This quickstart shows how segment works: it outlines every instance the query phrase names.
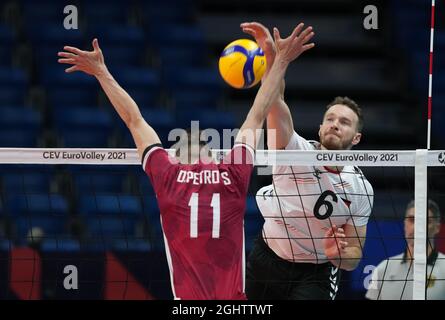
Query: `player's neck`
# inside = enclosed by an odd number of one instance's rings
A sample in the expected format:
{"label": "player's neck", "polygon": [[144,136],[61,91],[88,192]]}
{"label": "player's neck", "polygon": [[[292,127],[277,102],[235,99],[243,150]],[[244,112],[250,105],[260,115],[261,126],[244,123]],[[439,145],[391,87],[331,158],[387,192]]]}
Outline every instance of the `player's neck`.
{"label": "player's neck", "polygon": [[[341,166],[325,166],[325,168],[329,171],[333,173],[340,173],[343,169],[345,167]],[[322,150],[329,150],[320,143],[319,147],[321,151]]]}
{"label": "player's neck", "polygon": [[[406,251],[406,255],[409,260],[413,259],[414,250],[414,246],[408,246]],[[434,246],[429,244],[427,247],[427,257],[429,257],[432,253],[434,249]]]}
{"label": "player's neck", "polygon": [[213,162],[213,160],[212,158],[207,156],[196,157],[192,157],[188,156],[190,157],[178,158],[178,160],[179,162],[184,165],[193,165],[201,163],[202,164],[209,164]]}
{"label": "player's neck", "polygon": [[214,162],[212,158],[207,156],[201,156],[196,158],[195,158],[191,164],[209,164]]}

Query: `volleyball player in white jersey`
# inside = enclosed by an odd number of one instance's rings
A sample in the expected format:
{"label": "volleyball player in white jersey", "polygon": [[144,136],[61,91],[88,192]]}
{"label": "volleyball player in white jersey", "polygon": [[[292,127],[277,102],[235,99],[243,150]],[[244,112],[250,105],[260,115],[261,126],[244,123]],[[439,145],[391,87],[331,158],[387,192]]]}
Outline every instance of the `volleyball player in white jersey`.
{"label": "volleyball player in white jersey", "polygon": [[[339,269],[352,270],[357,266],[361,258],[366,234],[366,227],[373,203],[373,188],[357,167],[276,166],[273,170],[273,183],[259,190],[257,194],[257,204],[265,220],[262,234],[256,242],[248,259],[246,292],[249,299],[334,299],[337,293],[340,276]],[[290,111],[284,100],[284,81],[281,96],[270,110],[267,120],[267,130],[275,130],[276,139],[268,139],[268,149],[303,150],[348,150],[360,142],[363,120],[360,108],[355,102],[346,97],[338,97],[328,106],[319,130],[320,142],[309,141],[295,133]],[[268,65],[272,65],[275,53],[271,36],[267,29],[259,23],[243,23],[242,29],[253,36],[265,52]]]}

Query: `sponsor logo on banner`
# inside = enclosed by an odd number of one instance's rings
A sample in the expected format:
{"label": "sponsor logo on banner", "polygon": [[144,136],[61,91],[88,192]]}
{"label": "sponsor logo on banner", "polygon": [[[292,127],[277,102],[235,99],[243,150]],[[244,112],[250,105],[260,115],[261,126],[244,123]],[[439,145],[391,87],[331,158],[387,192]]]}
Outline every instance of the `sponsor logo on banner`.
{"label": "sponsor logo on banner", "polygon": [[439,163],[444,164],[445,164],[445,152],[441,152],[440,154],[439,152],[438,159]]}

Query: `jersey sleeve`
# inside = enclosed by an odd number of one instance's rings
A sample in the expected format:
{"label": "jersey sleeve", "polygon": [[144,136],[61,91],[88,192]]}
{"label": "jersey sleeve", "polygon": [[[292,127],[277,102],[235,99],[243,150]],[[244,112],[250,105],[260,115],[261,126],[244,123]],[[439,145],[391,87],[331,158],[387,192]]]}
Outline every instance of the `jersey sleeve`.
{"label": "jersey sleeve", "polygon": [[314,147],[310,142],[299,135],[294,131],[290,139],[288,144],[285,148],[285,150],[312,150],[315,148]]}
{"label": "jersey sleeve", "polygon": [[370,183],[366,179],[363,186],[363,191],[360,191],[361,195],[358,201],[358,205],[356,211],[357,212],[352,212],[352,218],[347,221],[347,223],[352,225],[359,226],[364,226],[367,224],[372,211],[374,198],[374,194],[373,189]]}
{"label": "jersey sleeve", "polygon": [[[299,135],[294,131],[287,145],[284,150],[314,150],[314,145],[312,144],[307,140]],[[272,171],[273,175],[278,174],[282,174],[286,172],[288,170],[289,166],[274,165]]]}
{"label": "jersey sleeve", "polygon": [[246,144],[242,143],[237,143],[239,144],[235,144],[231,151],[225,156],[222,163],[227,165],[227,169],[236,180],[241,187],[243,191],[243,193],[247,193],[251,175],[253,170],[254,164],[254,160],[255,152],[253,148]]}
{"label": "jersey sleeve", "polygon": [[168,173],[175,165],[172,158],[168,155],[167,151],[163,148],[161,144],[155,144],[146,148],[143,154],[142,161],[142,165],[145,172],[150,179],[152,184],[155,191],[160,189],[163,184],[164,186],[164,180],[165,180]]}
{"label": "jersey sleeve", "polygon": [[385,261],[382,262],[372,271],[372,275],[371,280],[368,284],[368,286],[366,294],[366,298],[372,300],[378,300],[379,296],[379,294],[381,291],[382,281],[382,277],[380,276],[384,273],[382,272],[385,267]]}

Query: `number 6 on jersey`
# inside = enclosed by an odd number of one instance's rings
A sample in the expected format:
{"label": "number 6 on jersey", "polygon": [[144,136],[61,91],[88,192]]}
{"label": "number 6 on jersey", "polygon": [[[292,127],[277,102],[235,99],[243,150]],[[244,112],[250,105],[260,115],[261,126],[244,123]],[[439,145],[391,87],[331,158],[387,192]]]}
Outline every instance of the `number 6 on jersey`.
{"label": "number 6 on jersey", "polygon": [[[190,208],[190,238],[198,238],[198,213],[199,193],[193,193],[188,204]],[[210,205],[213,209],[212,238],[219,238],[220,234],[220,193],[216,193],[212,195],[212,199]]]}

